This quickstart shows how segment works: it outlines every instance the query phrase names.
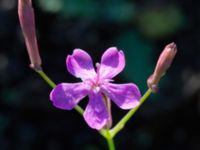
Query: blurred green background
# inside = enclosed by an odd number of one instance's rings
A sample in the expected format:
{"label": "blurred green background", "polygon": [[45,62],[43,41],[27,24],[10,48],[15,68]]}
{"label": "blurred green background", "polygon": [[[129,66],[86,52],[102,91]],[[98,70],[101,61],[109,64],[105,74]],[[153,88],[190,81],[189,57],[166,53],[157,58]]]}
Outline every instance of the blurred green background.
{"label": "blurred green background", "polygon": [[[196,1],[180,0],[89,0],[33,0],[33,4],[35,11],[37,33],[40,51],[43,63],[44,70],[56,83],[65,82],[75,82],[80,81],[72,76],[66,71],[65,60],[67,55],[71,54],[74,48],[80,48],[86,50],[93,58],[95,62],[99,61],[102,54],[109,47],[116,46],[124,51],[126,56],[126,68],[120,75],[115,78],[116,83],[132,82],[137,83],[143,94],[147,89],[146,80],[152,73],[158,57],[165,45],[175,41],[178,47],[178,53],[172,66],[161,82],[159,93],[152,95],[150,99],[146,102],[122,131],[117,135],[115,139],[118,150],[153,150],[157,149],[162,150],[200,150],[200,46],[200,2]],[[38,75],[29,68],[29,62],[24,41],[19,24],[17,13],[17,0],[0,0],[0,119],[0,150],[79,150],[106,150],[106,142],[95,130],[91,130],[80,116],[74,111],[65,111],[54,108],[49,100],[49,93],[51,89]],[[121,110],[113,104],[113,117],[115,123],[124,115],[126,111]],[[87,103],[87,97],[81,104]]]}

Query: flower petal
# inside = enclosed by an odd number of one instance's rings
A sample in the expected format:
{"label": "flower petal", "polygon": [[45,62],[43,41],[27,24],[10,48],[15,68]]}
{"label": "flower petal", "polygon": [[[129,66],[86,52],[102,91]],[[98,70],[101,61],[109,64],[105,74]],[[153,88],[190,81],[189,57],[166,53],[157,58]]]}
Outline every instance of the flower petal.
{"label": "flower petal", "polygon": [[108,121],[109,117],[108,113],[106,109],[105,105],[103,101],[103,97],[101,93],[99,92],[95,93],[90,93],[89,96],[89,102],[85,110],[84,114],[84,118],[88,125],[92,128],[99,130],[105,126]]}
{"label": "flower petal", "polygon": [[88,53],[87,53],[84,51],[80,49],[76,49],[74,50],[72,55],[68,55],[66,61],[67,68],[69,72],[73,75],[78,78],[81,78],[82,80],[89,79],[93,79],[96,75],[96,73],[94,69],[92,60]]}
{"label": "flower petal", "polygon": [[121,108],[124,109],[130,109],[136,107],[139,103],[139,99],[141,98],[141,94],[138,88],[135,84],[131,83],[125,84],[117,84],[107,83],[107,84],[101,86],[103,92],[114,102]]}
{"label": "flower petal", "polygon": [[53,103],[54,106],[58,108],[63,109],[70,110],[76,106],[79,101],[85,97],[88,93],[88,91],[83,83],[60,83],[62,84],[58,84],[51,92],[50,95],[50,99]]}
{"label": "flower petal", "polygon": [[100,65],[99,72],[100,78],[106,78],[110,79],[117,75],[118,74],[124,69],[125,65],[125,59],[123,51],[118,51],[117,48],[113,47],[109,48],[106,52],[105,51],[101,59],[101,63]]}

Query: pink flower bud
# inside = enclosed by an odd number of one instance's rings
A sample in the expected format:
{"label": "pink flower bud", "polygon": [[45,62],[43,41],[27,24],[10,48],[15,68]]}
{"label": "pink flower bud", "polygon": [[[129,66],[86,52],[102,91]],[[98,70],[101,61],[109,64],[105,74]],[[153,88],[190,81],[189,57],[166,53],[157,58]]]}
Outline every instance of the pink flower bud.
{"label": "pink flower bud", "polygon": [[174,58],[177,52],[177,48],[175,43],[171,43],[169,44],[165,47],[158,60],[157,63],[156,67],[153,74],[148,78],[147,83],[149,87],[150,88],[151,88],[153,92],[157,92],[158,88],[158,84],[161,78],[166,72],[171,65]]}
{"label": "pink flower bud", "polygon": [[18,0],[18,9],[19,19],[22,30],[25,40],[26,45],[28,52],[31,64],[30,63],[31,68],[35,69],[36,70],[40,70],[41,68],[41,59],[39,53],[36,36],[35,26],[35,22],[34,13],[32,6],[32,1],[30,0]]}

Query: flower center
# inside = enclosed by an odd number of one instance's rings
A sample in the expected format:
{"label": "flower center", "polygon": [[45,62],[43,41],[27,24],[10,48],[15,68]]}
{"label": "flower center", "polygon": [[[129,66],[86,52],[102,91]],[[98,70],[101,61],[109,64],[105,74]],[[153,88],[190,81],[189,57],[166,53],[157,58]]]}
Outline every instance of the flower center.
{"label": "flower center", "polygon": [[94,79],[88,79],[84,81],[85,85],[90,89],[95,91],[96,92],[100,91],[101,84],[102,84],[105,82],[103,81],[100,82],[97,78]]}
{"label": "flower center", "polygon": [[88,88],[88,89],[92,90],[96,92],[99,92],[101,88],[101,85],[105,84],[113,80],[107,79],[103,79],[98,76],[98,73],[96,77],[92,79],[88,79],[83,81]]}

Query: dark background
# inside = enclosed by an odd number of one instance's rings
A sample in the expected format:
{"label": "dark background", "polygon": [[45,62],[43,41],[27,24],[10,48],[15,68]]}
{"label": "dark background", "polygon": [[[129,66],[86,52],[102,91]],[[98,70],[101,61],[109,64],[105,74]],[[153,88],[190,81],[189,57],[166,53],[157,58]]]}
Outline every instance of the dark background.
{"label": "dark background", "polygon": [[[108,47],[115,46],[124,50],[127,62],[125,71],[115,78],[116,83],[133,82],[140,87],[142,94],[147,90],[146,81],[150,74],[152,73],[158,57],[165,45],[171,42],[175,42],[178,47],[178,52],[173,64],[161,82],[159,93],[151,95],[150,99],[144,104],[121,132],[116,136],[115,141],[118,150],[153,150],[157,149],[162,150],[200,150],[200,49],[200,3],[196,0],[124,0],[32,0],[35,10],[37,33],[40,51],[43,63],[43,69],[56,83],[65,82],[73,82],[80,81],[69,74],[66,69],[65,62],[66,55],[71,54],[74,48],[81,48],[87,51],[91,55],[95,62],[99,61],[102,54]],[[53,107],[49,99],[50,87],[33,71],[29,67],[29,61],[21,31],[19,24],[17,13],[17,0],[0,0],[0,119],[0,150],[79,150],[106,150],[107,146],[105,141],[96,131],[89,128],[79,114],[73,110],[69,111],[60,110]],[[124,115],[126,111],[122,111],[113,104],[113,114],[114,124]],[[81,104],[87,103],[87,98]]]}

